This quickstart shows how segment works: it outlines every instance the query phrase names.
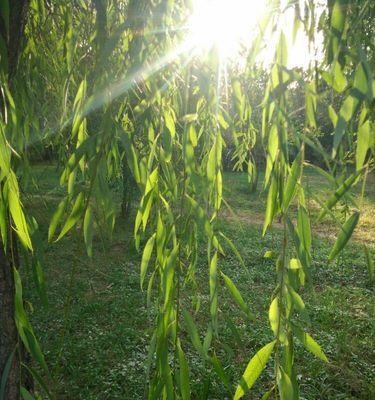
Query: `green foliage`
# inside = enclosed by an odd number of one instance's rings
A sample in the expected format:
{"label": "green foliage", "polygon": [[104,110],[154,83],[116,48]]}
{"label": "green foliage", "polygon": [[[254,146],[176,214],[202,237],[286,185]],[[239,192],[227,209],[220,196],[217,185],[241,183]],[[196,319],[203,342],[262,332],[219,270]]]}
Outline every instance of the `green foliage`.
{"label": "green foliage", "polygon": [[[225,244],[229,246],[246,270],[246,265],[232,241],[219,229],[221,208],[226,199],[223,181],[223,153],[230,146],[234,168],[241,171],[245,165],[252,190],[256,188],[258,173],[255,151],[264,148],[266,205],[264,214],[263,235],[271,234],[271,226],[278,219],[283,227],[276,263],[276,281],[269,308],[269,318],[273,339],[250,360],[233,397],[238,400],[253,386],[273,353],[275,372],[273,387],[265,397],[275,391],[280,399],[298,399],[299,391],[294,361],[295,337],[312,353],[327,362],[324,351],[305,330],[309,315],[301,293],[306,280],[312,284],[312,237],[308,196],[314,196],[304,184],[303,168],[308,147],[324,159],[325,168],[322,172],[333,186],[331,196],[318,202],[321,206],[318,222],[328,214],[337,222],[346,219],[328,258],[330,262],[344,249],[358,224],[360,211],[350,192],[373,170],[374,142],[373,137],[374,67],[367,49],[363,50],[362,41],[351,40],[358,18],[369,18],[368,2],[357,4],[341,0],[329,1],[318,25],[313,1],[289,2],[287,7],[295,11],[294,35],[305,34],[312,45],[321,31],[325,41],[326,58],[304,72],[288,66],[288,46],[286,34],[277,27],[278,15],[286,12],[277,1],[271,1],[267,15],[262,20],[242,74],[236,75],[236,67],[229,71],[232,75],[223,97],[220,56],[214,48],[206,59],[178,51],[183,34],[174,27],[183,25],[188,10],[185,3],[175,0],[148,2],[79,1],[70,6],[61,0],[53,4],[32,0],[25,35],[25,45],[19,60],[19,72],[10,90],[6,81],[8,64],[5,40],[0,34],[0,73],[4,107],[0,120],[0,229],[3,248],[7,252],[13,229],[26,253],[35,258],[35,273],[38,291],[44,292],[40,247],[36,248],[31,216],[25,216],[19,178],[26,178],[30,156],[28,147],[36,141],[43,149],[52,148],[58,160],[62,198],[49,222],[48,239],[55,246],[74,233],[74,228],[81,230],[87,254],[93,256],[96,235],[112,236],[117,212],[113,182],[117,181],[125,164],[140,190],[139,206],[135,217],[133,234],[136,249],[142,252],[140,263],[140,289],[148,279],[147,302],[154,324],[148,358],[146,393],[147,398],[188,399],[195,397],[191,377],[194,371],[189,363],[187,335],[205,367],[209,366],[229,394],[233,390],[217,347],[221,340],[219,316],[223,305],[220,274],[234,302],[251,321],[254,317],[237,286],[222,269]],[[25,311],[19,266],[15,266],[15,318],[19,335],[27,350],[48,376],[48,367]],[[275,32],[277,43],[273,62],[265,72],[266,82],[263,101],[255,104],[249,86],[258,67],[256,60],[267,30]],[[320,113],[333,124],[332,141],[328,151],[320,142]],[[201,291],[198,267],[206,271],[207,302],[202,306],[186,291],[192,286],[198,295]],[[295,118],[292,98],[298,91],[303,93],[302,118]],[[9,30],[9,2],[3,2],[0,11],[5,30]],[[199,307],[205,307],[210,315],[206,322],[198,318]],[[371,281],[373,277],[372,260],[366,247],[365,253]],[[33,398],[23,387],[21,392],[24,399]],[[36,109],[38,103],[47,105],[41,110]],[[202,342],[200,331],[207,332]],[[342,215],[335,214],[341,206]],[[232,323],[232,333],[238,328]]]}

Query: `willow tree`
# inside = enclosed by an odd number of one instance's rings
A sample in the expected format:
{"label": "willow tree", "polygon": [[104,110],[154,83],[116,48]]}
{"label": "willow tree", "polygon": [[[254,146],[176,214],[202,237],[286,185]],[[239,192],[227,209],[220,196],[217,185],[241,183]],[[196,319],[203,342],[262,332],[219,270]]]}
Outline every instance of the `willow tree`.
{"label": "willow tree", "polygon": [[[252,98],[246,79],[225,79],[220,44],[215,36],[203,55],[196,52],[197,38],[191,40],[183,27],[193,9],[190,2],[169,0],[149,2],[80,1],[71,6],[62,1],[56,4],[33,0],[27,33],[28,46],[24,47],[24,66],[32,59],[34,68],[24,70],[17,85],[13,86],[8,77],[15,65],[11,37],[12,15],[24,2],[2,3],[1,15],[6,27],[2,32],[1,52],[3,105],[0,124],[1,238],[2,284],[8,291],[1,292],[4,325],[12,329],[9,343],[3,342],[0,362],[10,398],[19,398],[19,389],[27,400],[31,395],[18,379],[19,358],[16,350],[19,339],[44,370],[45,382],[28,366],[43,386],[48,397],[48,369],[23,306],[22,289],[14,245],[16,235],[26,254],[36,258],[38,253],[33,245],[33,233],[37,228],[36,220],[24,215],[18,186],[19,166],[29,161],[25,143],[28,105],[22,99],[25,85],[34,96],[41,95],[32,79],[37,71],[59,56],[57,85],[63,100],[54,110],[59,114],[58,139],[53,141],[62,166],[60,182],[67,192],[50,221],[49,240],[59,240],[76,226],[81,226],[87,250],[91,257],[95,227],[113,229],[116,212],[109,181],[126,167],[142,193],[134,223],[135,245],[142,253],[139,285],[147,291],[147,303],[153,311],[154,329],[149,351],[146,391],[148,398],[187,399],[198,396],[191,391],[188,359],[185,350],[191,344],[202,359],[202,363],[215,371],[228,395],[238,399],[249,391],[270,358],[275,364],[274,382],[263,398],[299,399],[294,350],[296,340],[323,362],[328,361],[323,350],[304,325],[307,308],[299,290],[312,280],[312,236],[308,204],[303,183],[303,170],[308,164],[304,157],[308,146],[324,160],[325,168],[313,167],[332,184],[332,196],[326,201],[315,198],[321,206],[320,220],[328,216],[334,217],[338,227],[338,237],[329,257],[332,262],[346,245],[359,219],[360,208],[348,193],[359,181],[365,185],[367,174],[374,169],[373,111],[374,103],[374,71],[371,29],[366,27],[358,40],[353,33],[362,20],[373,21],[372,2],[329,0],[318,20],[314,0],[283,2],[272,0],[260,21],[253,27],[256,32],[247,50],[245,70],[248,78],[257,67],[268,33],[277,32],[275,54],[268,69],[267,84],[261,105],[262,123],[255,123]],[[232,279],[221,270],[220,261],[226,246],[237,255],[239,264],[244,262],[230,239],[220,231],[218,221],[223,199],[223,177],[222,154],[228,132],[233,136],[237,166],[247,165],[250,181],[255,182],[254,147],[258,128],[266,161],[264,189],[267,195],[263,234],[267,234],[275,217],[282,221],[283,237],[276,262],[275,289],[270,303],[269,317],[273,340],[265,344],[250,360],[240,381],[233,385],[217,354],[217,340],[220,336],[218,318],[220,281],[226,285],[234,300],[251,320],[252,313]],[[294,35],[305,34],[312,46],[320,33],[325,38],[321,58],[307,66],[305,71],[288,65],[288,40],[278,25],[279,17],[289,10],[294,12]],[[206,252],[209,323],[198,327],[191,312],[193,299],[187,295],[186,286],[191,285],[200,293],[196,275],[202,242]],[[321,105],[332,124],[332,151],[327,152],[319,142],[317,110]],[[289,98],[296,85],[304,91],[304,124],[297,129],[293,121],[295,110]],[[332,210],[341,200],[347,204],[347,212],[340,220]],[[37,288],[43,293],[43,282],[40,261],[35,264]],[[39,49],[36,45],[37,31],[44,38]],[[297,147],[296,157],[290,154],[290,143]],[[48,135],[42,135],[39,142],[48,144]],[[45,39],[53,32],[56,44]],[[44,6],[53,11],[49,19]],[[23,24],[17,24],[17,38]],[[203,341],[198,330],[205,330]]]}

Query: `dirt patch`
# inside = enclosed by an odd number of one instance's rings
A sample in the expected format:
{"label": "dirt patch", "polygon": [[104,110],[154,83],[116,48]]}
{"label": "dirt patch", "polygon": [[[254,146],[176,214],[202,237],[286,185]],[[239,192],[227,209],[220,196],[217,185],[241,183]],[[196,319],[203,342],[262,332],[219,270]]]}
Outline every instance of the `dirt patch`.
{"label": "dirt patch", "polygon": [[[227,221],[259,226],[262,227],[264,223],[264,216],[259,213],[245,212],[241,211],[234,214],[223,208],[220,212],[220,217]],[[357,243],[364,244],[369,247],[375,248],[375,228],[373,224],[369,224],[367,218],[363,218],[359,223],[353,235],[352,240]],[[334,224],[327,221],[324,221],[318,224],[312,224],[312,233],[323,239],[327,239],[333,242],[336,240],[338,233],[338,227]],[[278,229],[283,229],[282,223],[276,217],[271,227]]]}

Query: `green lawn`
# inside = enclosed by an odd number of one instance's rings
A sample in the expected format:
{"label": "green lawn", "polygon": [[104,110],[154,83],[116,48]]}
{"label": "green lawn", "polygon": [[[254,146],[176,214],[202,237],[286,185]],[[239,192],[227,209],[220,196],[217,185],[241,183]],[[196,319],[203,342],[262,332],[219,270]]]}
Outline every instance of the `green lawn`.
{"label": "green lawn", "polygon": [[[82,244],[82,235],[74,232],[46,248],[45,269],[49,306],[43,307],[32,289],[32,279],[26,279],[27,270],[23,271],[25,289],[32,321],[52,372],[53,380],[50,384],[59,399],[79,400],[104,399],[143,399],[145,391],[145,362],[154,322],[154,311],[146,308],[146,294],[141,292],[139,282],[139,255],[135,251],[131,237],[132,227],[130,218],[126,221],[118,219],[112,242],[95,242],[94,256],[90,261]],[[337,262],[328,265],[327,258],[338,227],[327,218],[321,225],[314,224],[313,259],[313,286],[303,290],[301,294],[310,312],[309,332],[321,344],[331,363],[325,364],[297,345],[296,362],[301,391],[301,399],[371,399],[375,398],[374,379],[375,349],[373,345],[374,333],[374,289],[369,283],[362,244],[370,245],[373,257],[375,242],[374,232],[375,179],[372,175],[363,203],[364,214],[354,238]],[[222,285],[219,294],[219,312],[220,338],[214,344],[216,351],[233,383],[237,382],[251,356],[261,347],[273,338],[268,322],[268,308],[276,280],[274,260],[264,257],[265,251],[279,249],[281,230],[276,221],[270,234],[261,237],[262,212],[265,206],[264,194],[249,194],[246,175],[239,173],[225,173],[225,194],[232,211],[223,206],[220,218],[220,228],[232,239],[245,261],[246,272],[230,251],[220,261],[221,268],[237,285],[256,317],[255,321],[248,321],[233,303],[226,289]],[[38,216],[44,232],[48,229],[48,218],[62,194],[54,167],[39,166],[34,168],[37,187],[30,184],[24,195],[24,204]],[[186,339],[185,345],[193,382],[194,398],[206,388],[209,400],[230,398],[212,370],[201,361]],[[206,327],[209,319],[207,270],[205,252],[202,247],[201,267],[198,274],[201,291],[198,295],[194,288],[188,286],[185,292],[191,295],[183,299],[184,304],[200,301],[201,306],[194,318]],[[257,399],[272,386],[273,369],[271,361],[247,398]],[[312,193],[321,196],[330,186],[316,173],[307,170],[306,180]],[[309,196],[308,201],[315,217],[316,202]]]}

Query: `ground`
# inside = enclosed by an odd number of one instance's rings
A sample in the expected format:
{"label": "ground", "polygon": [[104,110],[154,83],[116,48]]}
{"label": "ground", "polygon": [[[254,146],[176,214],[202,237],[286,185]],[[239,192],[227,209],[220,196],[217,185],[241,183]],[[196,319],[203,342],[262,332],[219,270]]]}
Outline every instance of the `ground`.
{"label": "ground", "polygon": [[[59,242],[48,245],[44,265],[49,303],[48,307],[43,306],[34,293],[28,269],[23,270],[28,311],[50,367],[52,377],[48,384],[60,399],[143,399],[145,391],[145,363],[153,325],[153,312],[146,307],[146,294],[140,290],[139,277],[140,255],[135,251],[131,237],[131,217],[126,220],[119,219],[111,242],[96,242],[93,259],[88,258],[79,233],[73,232]],[[374,332],[374,290],[369,281],[362,244],[368,244],[373,258],[375,242],[375,184],[374,176],[370,176],[363,202],[361,222],[350,244],[336,262],[328,264],[327,257],[339,228],[328,218],[319,224],[313,223],[313,285],[300,292],[311,315],[306,329],[321,345],[330,361],[327,365],[297,345],[296,363],[302,399],[371,399],[375,397],[374,378],[375,353],[373,344]],[[256,351],[272,339],[267,313],[276,279],[274,260],[263,256],[267,250],[279,250],[281,229],[277,222],[265,237],[260,236],[265,200],[260,183],[257,193],[249,193],[246,175],[241,173],[225,173],[225,197],[233,210],[223,207],[220,218],[220,229],[232,239],[245,261],[246,271],[239,263],[235,255],[228,251],[220,261],[221,268],[238,286],[256,319],[249,322],[231,300],[229,292],[221,285],[219,295],[219,310],[220,338],[215,343],[216,352],[235,386],[249,359]],[[58,177],[54,166],[35,166],[34,170],[36,178],[34,184],[29,184],[24,194],[24,203],[39,219],[44,233],[48,228],[48,218],[63,192],[58,186]],[[195,398],[206,389],[208,399],[220,399],[231,398],[229,394],[220,384],[216,376],[188,343],[187,336],[184,344],[191,370]],[[200,294],[201,307],[194,319],[204,325],[209,319],[207,308],[208,292],[207,267],[204,263],[205,258],[203,250],[199,278],[204,293]],[[273,369],[271,361],[247,398],[258,399],[272,386]],[[306,170],[306,181],[312,194],[320,196],[329,189],[329,184],[315,172]],[[312,220],[316,220],[317,204],[311,196],[306,199],[312,210]],[[359,191],[356,200],[361,201]]]}

